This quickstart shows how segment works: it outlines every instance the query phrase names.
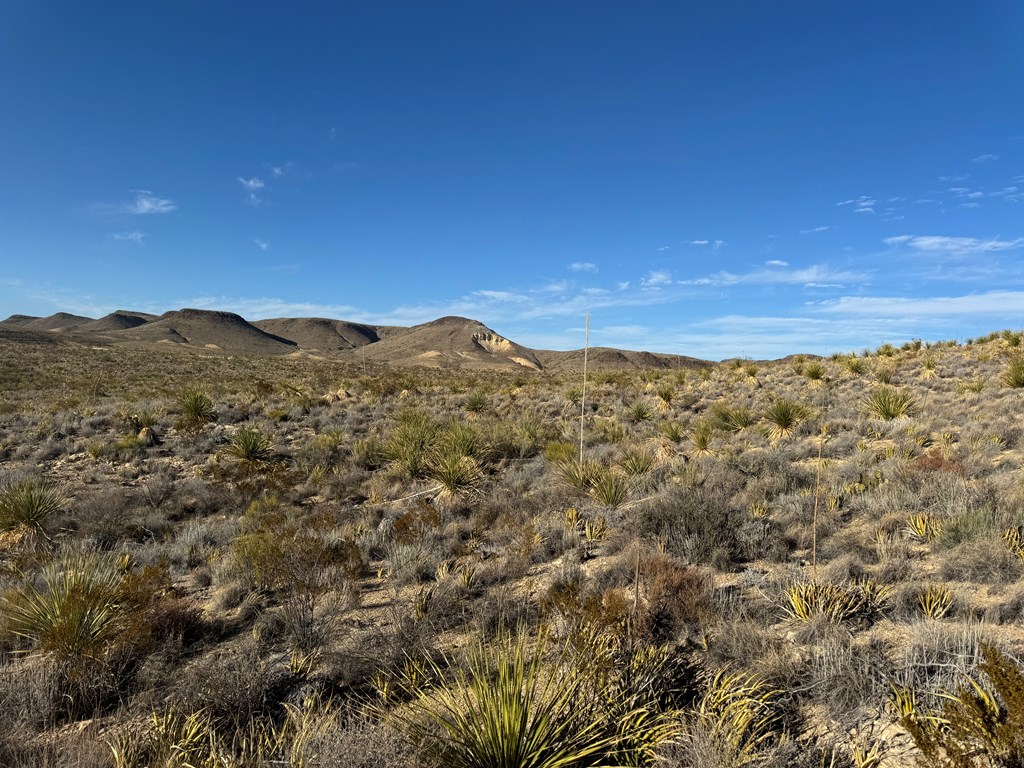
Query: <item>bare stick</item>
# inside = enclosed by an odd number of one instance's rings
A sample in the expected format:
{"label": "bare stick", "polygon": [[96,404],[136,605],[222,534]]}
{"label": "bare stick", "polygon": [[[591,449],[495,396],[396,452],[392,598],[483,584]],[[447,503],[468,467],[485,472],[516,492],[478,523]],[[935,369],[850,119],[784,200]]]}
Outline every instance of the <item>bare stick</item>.
{"label": "bare stick", "polygon": [[585,341],[583,371],[583,380],[581,402],[580,448],[579,449],[579,461],[582,466],[584,455],[584,426],[586,395],[587,369],[589,343],[589,314],[587,312],[585,322]]}

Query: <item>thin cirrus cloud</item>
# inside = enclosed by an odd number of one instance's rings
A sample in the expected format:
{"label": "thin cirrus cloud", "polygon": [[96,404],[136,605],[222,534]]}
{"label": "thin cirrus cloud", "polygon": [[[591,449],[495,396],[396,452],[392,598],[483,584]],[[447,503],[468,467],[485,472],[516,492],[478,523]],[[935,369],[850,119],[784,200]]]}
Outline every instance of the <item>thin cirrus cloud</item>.
{"label": "thin cirrus cloud", "polygon": [[174,201],[158,197],[148,190],[131,190],[135,196],[134,200],[124,205],[124,209],[128,214],[137,215],[166,214],[178,209]]}
{"label": "thin cirrus cloud", "polygon": [[589,262],[584,262],[576,261],[578,262],[573,262],[567,265],[567,269],[572,272],[582,273],[587,272],[593,273],[598,271],[598,268],[596,264]]}
{"label": "thin cirrus cloud", "polygon": [[993,162],[999,159],[998,155],[988,153],[984,153],[971,159],[970,162],[977,164],[984,164]]}
{"label": "thin cirrus cloud", "polygon": [[266,241],[259,238],[254,238],[254,244],[262,251],[267,251],[271,245]]}
{"label": "thin cirrus cloud", "polygon": [[717,239],[716,240],[700,239],[688,241],[689,245],[699,246],[701,247],[710,245],[715,250],[719,250],[727,243],[723,240]]}
{"label": "thin cirrus cloud", "polygon": [[875,214],[875,208],[880,202],[876,199],[867,195],[861,195],[861,196],[836,203],[836,205],[841,207],[850,205],[855,213],[864,214]]}
{"label": "thin cirrus cloud", "polygon": [[1013,240],[1003,240],[995,238],[985,239],[966,237],[900,235],[886,238],[882,242],[892,247],[899,247],[904,246],[920,252],[956,256],[966,256],[1019,249],[1024,247],[1024,238],[1017,238]]}
{"label": "thin cirrus cloud", "polygon": [[835,288],[852,283],[864,283],[870,281],[870,274],[845,270],[834,270],[826,265],[814,265],[806,268],[790,270],[785,268],[788,264],[780,260],[774,260],[766,263],[771,269],[761,269],[739,274],[723,271],[696,278],[681,280],[679,284],[701,286],[762,285],[777,284],[800,285],[813,288]]}
{"label": "thin cirrus cloud", "polygon": [[808,229],[800,230],[800,234],[803,235],[825,232],[831,229],[831,226],[820,226]]}
{"label": "thin cirrus cloud", "polygon": [[145,240],[145,234],[140,231],[137,230],[129,232],[121,232],[112,234],[111,236],[115,241],[124,242],[131,242],[140,245],[144,244]]}
{"label": "thin cirrus cloud", "polygon": [[908,297],[885,297],[845,296],[837,299],[818,302],[811,306],[818,311],[829,314],[862,315],[877,318],[934,318],[938,319],[963,318],[978,316],[1019,316],[1024,310],[1024,291],[994,290],[957,296],[912,298]]}

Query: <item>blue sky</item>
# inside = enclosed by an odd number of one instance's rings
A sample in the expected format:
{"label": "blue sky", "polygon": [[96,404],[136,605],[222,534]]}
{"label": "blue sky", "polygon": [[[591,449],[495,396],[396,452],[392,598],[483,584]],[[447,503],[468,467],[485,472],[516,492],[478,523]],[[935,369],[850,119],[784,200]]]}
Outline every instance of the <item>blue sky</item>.
{"label": "blue sky", "polygon": [[451,313],[472,316],[522,344],[553,349],[582,346],[584,313],[591,312],[591,343],[716,358],[846,350],[911,339],[963,338],[1024,323],[1024,6],[1016,2],[542,2],[268,3],[8,0],[0,5],[0,314],[69,311],[98,316],[120,307],[158,312],[188,306],[233,310],[248,318],[313,315],[406,326]]}

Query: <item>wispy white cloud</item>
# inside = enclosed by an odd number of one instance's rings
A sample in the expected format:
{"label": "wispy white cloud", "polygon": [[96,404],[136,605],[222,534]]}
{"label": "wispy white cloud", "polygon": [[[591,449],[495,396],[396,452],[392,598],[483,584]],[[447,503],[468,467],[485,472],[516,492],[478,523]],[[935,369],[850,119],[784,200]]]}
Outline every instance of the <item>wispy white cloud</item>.
{"label": "wispy white cloud", "polygon": [[259,238],[254,238],[254,241],[253,241],[258,248],[263,251],[267,251],[271,245],[266,241]]}
{"label": "wispy white cloud", "polygon": [[244,189],[248,191],[254,191],[263,189],[265,187],[265,183],[263,180],[256,176],[247,179],[240,176],[237,179]]}
{"label": "wispy white cloud", "polygon": [[671,273],[666,270],[654,270],[649,272],[647,276],[641,280],[641,284],[645,287],[652,288],[657,288],[673,284],[673,279]]}
{"label": "wispy white cloud", "polygon": [[969,174],[964,174],[960,175],[951,175],[939,176],[939,181],[948,183],[953,182],[953,183],[965,180],[969,178]]}
{"label": "wispy white cloud", "polygon": [[584,262],[576,261],[578,262],[573,262],[567,265],[568,271],[580,273],[583,272],[597,272],[598,268],[596,264],[589,262]]}
{"label": "wispy white cloud", "polygon": [[834,270],[826,265],[816,265],[800,269],[786,269],[787,263],[776,260],[767,262],[771,269],[761,269],[739,274],[723,271],[697,278],[679,281],[684,285],[711,286],[787,284],[809,287],[839,287],[851,283],[867,283],[871,276],[865,273],[846,270]]}
{"label": "wispy white cloud", "polygon": [[140,245],[144,244],[145,239],[145,235],[142,231],[135,230],[135,231],[115,233],[110,236],[115,240],[122,242],[131,242]]}
{"label": "wispy white cloud", "polygon": [[669,250],[671,248],[668,246],[662,246],[655,249],[660,252]]}
{"label": "wispy white cloud", "polygon": [[765,266],[778,267],[789,267],[789,262],[782,260],[777,259],[773,259],[765,262]]}
{"label": "wispy white cloud", "polygon": [[981,164],[990,163],[995,161],[999,159],[998,155],[987,153],[974,157],[969,161],[976,164]]}
{"label": "wispy white cloud", "polygon": [[867,195],[861,195],[861,196],[836,203],[837,206],[852,206],[855,213],[868,214],[875,214],[875,207],[880,203],[877,199]]}
{"label": "wispy white cloud", "polygon": [[175,201],[158,197],[148,190],[131,190],[135,196],[134,200],[124,205],[124,210],[128,213],[134,215],[164,214],[169,213],[177,209]]}
{"label": "wispy white cloud", "polygon": [[928,253],[963,256],[1011,250],[1024,247],[1024,238],[1017,238],[1013,240],[987,239],[964,237],[899,235],[883,239],[885,244],[894,247],[904,246],[920,251]]}
{"label": "wispy white cloud", "polygon": [[830,230],[832,226],[825,225],[808,229],[800,230],[800,234],[804,235],[823,232]]}
{"label": "wispy white cloud", "polygon": [[1024,291],[995,290],[958,296],[930,297],[868,297],[864,296],[846,297],[815,303],[814,310],[830,314],[861,315],[879,318],[933,318],[1011,316],[1018,320],[1024,309]]}

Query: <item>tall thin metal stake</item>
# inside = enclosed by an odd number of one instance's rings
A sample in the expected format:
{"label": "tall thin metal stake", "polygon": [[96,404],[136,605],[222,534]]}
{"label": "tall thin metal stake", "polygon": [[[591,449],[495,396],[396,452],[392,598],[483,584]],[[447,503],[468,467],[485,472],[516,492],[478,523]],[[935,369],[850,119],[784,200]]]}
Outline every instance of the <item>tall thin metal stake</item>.
{"label": "tall thin metal stake", "polygon": [[588,353],[589,347],[589,312],[585,317],[585,342],[583,368],[583,381],[581,401],[581,414],[580,437],[579,460],[582,466],[584,455],[584,426],[586,394]]}

